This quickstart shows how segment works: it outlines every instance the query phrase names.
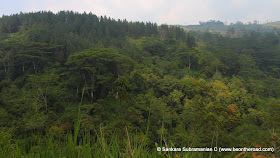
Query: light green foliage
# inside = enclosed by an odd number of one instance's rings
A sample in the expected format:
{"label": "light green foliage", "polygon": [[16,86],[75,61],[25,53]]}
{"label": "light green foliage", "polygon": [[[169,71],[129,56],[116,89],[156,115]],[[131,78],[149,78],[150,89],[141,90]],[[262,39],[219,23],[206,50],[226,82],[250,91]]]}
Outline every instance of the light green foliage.
{"label": "light green foliage", "polygon": [[[114,83],[113,88],[111,92],[111,95],[117,99],[118,99],[120,103],[120,107],[123,101],[124,102],[131,100],[131,95],[133,91],[132,87],[129,83],[128,79],[126,77],[122,76],[118,78]],[[121,110],[120,112],[122,112]]]}
{"label": "light green foliage", "polygon": [[48,109],[48,100],[49,95],[53,94],[57,92],[57,87],[55,87],[58,83],[59,75],[53,74],[49,74],[45,75],[40,75],[42,76],[36,75],[30,75],[28,79],[28,80],[30,83],[31,88],[34,89],[36,94],[35,94],[38,99],[39,103],[40,105],[40,103],[44,105],[46,110]]}

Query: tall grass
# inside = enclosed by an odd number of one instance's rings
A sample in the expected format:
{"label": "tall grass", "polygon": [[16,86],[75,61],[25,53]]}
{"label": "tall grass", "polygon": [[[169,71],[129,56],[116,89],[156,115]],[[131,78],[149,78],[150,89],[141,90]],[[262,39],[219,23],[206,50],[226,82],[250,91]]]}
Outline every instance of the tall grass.
{"label": "tall grass", "polygon": [[[126,133],[126,135],[122,137],[122,141],[117,133],[111,135],[109,139],[105,137],[103,127],[100,125],[99,131],[93,135],[88,132],[80,133],[81,125],[82,121],[81,116],[81,107],[83,102],[83,98],[84,90],[83,91],[81,99],[78,109],[77,118],[75,122],[73,132],[71,130],[67,133],[62,135],[58,135],[54,132],[50,131],[46,131],[46,135],[38,134],[33,133],[37,143],[29,144],[27,146],[20,146],[18,142],[13,140],[11,135],[7,132],[2,132],[5,130],[1,130],[0,151],[0,157],[7,158],[14,157],[19,158],[23,157],[34,158],[40,157],[41,158],[61,158],[94,157],[100,157],[104,158],[119,157],[123,158],[132,157],[158,157],[156,150],[150,149],[146,144],[145,139],[141,139],[138,135],[130,134],[127,128],[123,129]],[[149,126],[148,124],[146,135],[148,134]]]}
{"label": "tall grass", "polygon": [[77,118],[74,124],[74,128],[66,133],[59,135],[52,131],[46,131],[46,134],[34,133],[33,137],[36,141],[26,146],[21,146],[20,140],[13,140],[12,135],[8,132],[3,132],[4,130],[0,130],[0,158],[20,158],[24,157],[31,158],[78,158],[76,157],[88,158],[92,157],[97,158],[99,157],[104,158],[127,158],[158,157],[193,157],[193,155],[187,152],[158,152],[156,148],[158,147],[175,147],[172,141],[167,141],[164,136],[163,129],[164,131],[164,117],[162,123],[160,141],[160,146],[156,142],[154,147],[149,146],[148,143],[149,128],[150,124],[151,106],[149,109],[148,124],[144,135],[130,132],[125,125],[122,130],[126,133],[120,137],[118,132],[114,133],[109,136],[105,134],[106,130],[100,125],[98,131],[97,129],[93,135],[89,132],[81,132],[81,126],[82,122],[81,113],[81,109],[83,101],[84,89],[78,109]]}
{"label": "tall grass", "polygon": [[125,139],[121,141],[125,142],[125,147],[122,147],[120,141],[118,134],[112,134],[109,139],[104,137],[103,130],[100,125],[100,130],[98,134],[94,136],[89,133],[84,133],[81,137],[70,132],[65,135],[66,139],[60,139],[56,137],[54,133],[49,132],[44,136],[38,137],[37,143],[30,146],[29,150],[25,153],[25,147],[20,146],[16,143],[12,143],[12,139],[7,135],[2,134],[1,147],[0,152],[1,150],[0,157],[2,158],[19,157],[38,158],[36,157],[47,158],[53,157],[56,158],[61,158],[68,157],[66,158],[87,157],[103,157],[107,158],[116,157],[120,157],[124,158],[131,157],[157,157],[157,153],[152,150],[143,144],[143,140],[136,135],[130,134],[126,127],[126,133]]}

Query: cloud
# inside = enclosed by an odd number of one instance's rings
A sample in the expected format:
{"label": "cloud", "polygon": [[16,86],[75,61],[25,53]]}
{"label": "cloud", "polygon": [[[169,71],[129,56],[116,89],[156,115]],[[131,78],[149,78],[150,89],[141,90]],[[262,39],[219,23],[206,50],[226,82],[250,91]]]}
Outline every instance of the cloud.
{"label": "cloud", "polygon": [[62,10],[71,10],[79,12],[91,12],[99,16],[104,15],[117,19],[126,19],[129,21],[150,21],[152,22],[172,24],[196,24],[200,21],[217,20],[232,22],[241,21],[245,22],[255,20],[265,21],[268,20],[277,20],[280,13],[280,0],[205,0],[172,0],[174,1],[166,0],[39,0],[22,0],[26,1],[24,9],[25,12],[44,10],[49,10],[55,12]]}
{"label": "cloud", "polygon": [[243,6],[248,4],[248,0],[232,0],[232,3],[237,6]]}
{"label": "cloud", "polygon": [[86,13],[92,12],[97,15],[106,15],[110,16],[110,13],[108,9],[106,9],[106,7],[102,5],[102,1],[96,0],[90,1],[92,0],[58,0],[60,1],[54,0],[45,0],[41,1],[33,0],[29,0],[28,3],[27,7],[24,8],[25,13],[26,12],[35,11],[45,10],[49,11],[56,12],[63,10],[71,10],[79,12],[88,12]]}

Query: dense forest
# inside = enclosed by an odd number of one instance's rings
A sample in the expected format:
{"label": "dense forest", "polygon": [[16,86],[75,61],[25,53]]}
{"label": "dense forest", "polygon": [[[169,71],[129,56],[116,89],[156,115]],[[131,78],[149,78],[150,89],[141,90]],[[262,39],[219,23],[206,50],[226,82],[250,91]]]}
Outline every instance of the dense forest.
{"label": "dense forest", "polygon": [[[130,22],[126,20],[116,20],[109,17],[69,11],[53,12],[45,12],[23,13],[0,17],[0,157],[234,157],[241,153],[245,157],[261,154],[265,156],[279,156],[280,110],[280,30],[276,28],[266,31],[249,29],[236,31],[230,27],[225,34],[211,31],[185,31],[182,27],[148,22]],[[274,152],[181,152],[156,151],[158,147],[175,148],[198,148],[231,147],[265,148],[274,147]]]}

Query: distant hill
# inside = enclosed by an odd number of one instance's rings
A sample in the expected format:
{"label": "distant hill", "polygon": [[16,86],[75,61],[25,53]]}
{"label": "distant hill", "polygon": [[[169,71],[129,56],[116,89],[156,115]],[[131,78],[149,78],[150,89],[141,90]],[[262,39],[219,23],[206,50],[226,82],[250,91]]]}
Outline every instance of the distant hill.
{"label": "distant hill", "polygon": [[280,21],[276,21],[278,22],[273,22],[265,24],[262,26],[266,26],[273,27],[280,28]]}
{"label": "distant hill", "polygon": [[204,22],[200,22],[200,24],[198,25],[188,25],[184,26],[182,25],[180,26],[184,28],[184,30],[189,31],[191,30],[196,31],[200,31],[204,32],[205,31],[214,32],[218,32],[222,34],[226,34],[228,30],[229,31],[233,31],[232,30],[240,32],[241,31],[252,31],[269,32],[276,31],[280,30],[280,21],[276,22],[269,23],[265,24],[258,24],[257,22],[246,24],[245,24],[241,22],[237,22],[233,24],[227,25],[222,22],[218,21],[210,20],[212,21]]}
{"label": "distant hill", "polygon": [[214,32],[218,32],[225,33],[227,31],[228,27],[225,25],[189,25],[185,26],[180,26],[186,29],[185,30],[191,31],[189,30],[196,31],[205,31]]}

